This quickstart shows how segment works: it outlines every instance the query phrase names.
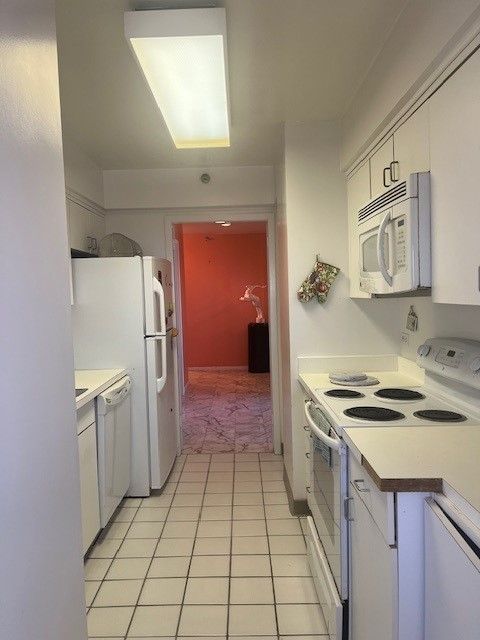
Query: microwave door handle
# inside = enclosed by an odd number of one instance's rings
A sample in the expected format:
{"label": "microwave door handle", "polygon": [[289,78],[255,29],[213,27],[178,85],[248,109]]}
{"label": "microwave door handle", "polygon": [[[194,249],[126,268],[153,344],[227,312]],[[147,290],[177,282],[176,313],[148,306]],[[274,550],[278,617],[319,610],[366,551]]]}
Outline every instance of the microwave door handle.
{"label": "microwave door handle", "polygon": [[393,285],[393,277],[389,274],[387,266],[385,262],[384,241],[387,226],[391,219],[391,213],[389,210],[385,215],[379,227],[377,239],[377,258],[380,270],[381,273],[384,279],[390,287]]}
{"label": "microwave door handle", "polygon": [[330,448],[338,452],[340,448],[340,440],[331,437],[327,435],[316,425],[312,419],[309,410],[311,406],[315,407],[315,404],[311,401],[305,402],[304,410],[306,419],[312,433],[321,441]]}
{"label": "microwave door handle", "polygon": [[165,307],[165,297],[163,288],[161,284],[157,278],[153,277],[153,288],[154,294],[158,296],[159,300],[160,314],[160,333],[165,334],[166,332]]}

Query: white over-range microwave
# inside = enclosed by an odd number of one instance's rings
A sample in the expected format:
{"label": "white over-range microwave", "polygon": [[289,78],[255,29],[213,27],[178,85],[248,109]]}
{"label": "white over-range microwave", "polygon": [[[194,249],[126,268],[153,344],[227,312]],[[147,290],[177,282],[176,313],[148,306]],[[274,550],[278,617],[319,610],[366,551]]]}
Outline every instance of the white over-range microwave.
{"label": "white over-range microwave", "polygon": [[411,292],[431,286],[430,197],[430,173],[424,172],[410,174],[407,179],[397,184],[381,195],[369,201],[358,211],[357,226],[357,235],[359,247],[359,262],[360,290],[376,295]]}

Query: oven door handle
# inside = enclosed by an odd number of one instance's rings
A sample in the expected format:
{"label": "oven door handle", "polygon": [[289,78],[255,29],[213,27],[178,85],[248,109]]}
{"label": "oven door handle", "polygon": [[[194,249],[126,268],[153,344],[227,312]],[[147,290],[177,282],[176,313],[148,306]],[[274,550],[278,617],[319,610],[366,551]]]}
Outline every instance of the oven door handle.
{"label": "oven door handle", "polygon": [[391,220],[391,211],[387,211],[379,227],[377,238],[377,258],[380,270],[381,273],[384,279],[390,287],[393,285],[393,279],[389,272],[385,261],[384,240],[385,235],[387,226]]}
{"label": "oven door handle", "polygon": [[310,429],[313,434],[321,441],[330,448],[336,451],[340,450],[341,443],[340,439],[331,437],[327,435],[316,425],[311,416],[309,410],[312,406],[319,409],[313,401],[306,401],[304,408],[305,415]]}

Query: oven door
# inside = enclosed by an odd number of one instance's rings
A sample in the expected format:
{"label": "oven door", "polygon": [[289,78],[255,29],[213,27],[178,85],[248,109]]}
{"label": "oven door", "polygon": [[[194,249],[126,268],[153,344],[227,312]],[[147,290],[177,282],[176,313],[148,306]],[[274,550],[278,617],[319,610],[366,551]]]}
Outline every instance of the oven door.
{"label": "oven door", "polygon": [[419,287],[419,249],[418,226],[418,200],[410,199],[383,211],[360,225],[358,234],[359,250],[360,287],[363,291],[375,294],[399,293],[414,290]]}
{"label": "oven door", "polygon": [[337,640],[341,640],[344,627],[344,602],[348,595],[348,529],[343,507],[347,496],[347,458],[345,445],[335,432],[322,408],[309,400],[305,405],[305,414],[311,437],[310,464],[310,485],[308,495],[308,504],[313,517],[307,538],[310,564],[322,607],[330,638]]}

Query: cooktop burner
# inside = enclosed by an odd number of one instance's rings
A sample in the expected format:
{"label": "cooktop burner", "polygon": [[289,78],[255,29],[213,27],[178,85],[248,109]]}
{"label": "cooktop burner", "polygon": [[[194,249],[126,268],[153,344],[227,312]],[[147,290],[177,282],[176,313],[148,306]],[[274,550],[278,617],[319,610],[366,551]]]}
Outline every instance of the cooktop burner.
{"label": "cooktop burner", "polygon": [[393,421],[405,418],[404,414],[388,408],[372,406],[359,406],[350,408],[344,411],[345,415],[352,418],[363,419],[370,421]]}
{"label": "cooktop burner", "polygon": [[437,422],[462,422],[467,420],[466,416],[452,411],[442,410],[428,409],[430,410],[421,410],[416,412],[415,411],[413,415],[419,418]]}
{"label": "cooktop burner", "polygon": [[374,395],[381,398],[395,400],[420,400],[426,397],[422,394],[414,390],[399,388],[383,388],[376,391]]}
{"label": "cooktop burner", "polygon": [[364,394],[357,391],[352,390],[348,389],[332,389],[325,392],[325,396],[340,398],[359,398],[364,397]]}

